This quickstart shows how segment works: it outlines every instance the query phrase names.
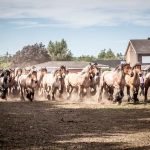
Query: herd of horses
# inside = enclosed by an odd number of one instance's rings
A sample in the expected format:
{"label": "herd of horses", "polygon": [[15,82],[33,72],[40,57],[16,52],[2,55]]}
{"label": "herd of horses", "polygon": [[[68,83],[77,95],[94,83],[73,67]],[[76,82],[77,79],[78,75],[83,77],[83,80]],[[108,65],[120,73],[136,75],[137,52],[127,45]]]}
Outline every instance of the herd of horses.
{"label": "herd of horses", "polygon": [[[67,70],[65,66],[61,66],[53,72],[49,73],[46,68],[41,68],[37,71],[35,68],[27,69],[22,68],[8,69],[2,70],[0,73],[0,99],[6,99],[10,96],[19,96],[21,100],[27,100],[33,101],[36,93],[40,96],[45,96],[49,100],[55,100],[56,95],[61,98],[64,93],[67,94],[67,99],[70,99],[73,91],[77,93],[78,97],[77,99],[82,100],[86,96],[94,96],[97,92],[98,96],[98,102],[101,102],[103,99],[103,93],[105,92],[108,96],[108,100],[115,102],[121,103],[126,91],[128,97],[128,101],[133,100],[134,104],[135,103],[139,102],[138,95],[140,87],[140,79],[139,75],[142,73],[141,69],[141,65],[137,63],[132,67],[127,63],[121,64],[111,71],[104,71],[102,74],[96,64],[90,64],[84,68],[81,72],[76,73],[72,73]],[[144,77],[144,102],[147,102],[148,89],[150,86],[150,73],[147,73]]]}

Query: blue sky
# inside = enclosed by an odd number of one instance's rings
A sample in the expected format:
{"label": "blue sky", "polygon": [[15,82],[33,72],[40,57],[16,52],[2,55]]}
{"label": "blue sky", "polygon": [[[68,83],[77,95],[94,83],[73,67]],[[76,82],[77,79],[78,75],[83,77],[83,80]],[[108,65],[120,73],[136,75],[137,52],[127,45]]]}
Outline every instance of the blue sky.
{"label": "blue sky", "polygon": [[26,45],[41,42],[47,46],[50,40],[54,41],[59,40],[63,38],[68,42],[68,48],[73,52],[74,56],[85,55],[96,55],[105,48],[107,49],[111,48],[115,53],[120,52],[124,53],[126,49],[129,39],[145,39],[150,36],[150,0],[133,0],[135,1],[127,0],[78,0],[74,1],[68,0],[54,0],[56,1],[48,0],[0,0],[0,55],[4,55],[7,51],[12,54],[21,49]]}

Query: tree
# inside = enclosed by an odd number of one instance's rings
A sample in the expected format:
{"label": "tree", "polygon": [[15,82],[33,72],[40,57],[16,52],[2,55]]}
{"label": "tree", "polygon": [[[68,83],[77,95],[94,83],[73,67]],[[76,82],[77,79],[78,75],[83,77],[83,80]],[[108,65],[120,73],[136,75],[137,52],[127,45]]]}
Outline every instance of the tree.
{"label": "tree", "polygon": [[84,61],[91,62],[96,60],[97,59],[93,56],[87,55],[83,55],[81,56],[76,59],[80,61]]}
{"label": "tree", "polygon": [[110,48],[109,50],[103,49],[105,50],[101,50],[101,51],[98,55],[98,59],[104,60],[117,59],[116,55],[114,53]]}
{"label": "tree", "polygon": [[20,50],[16,52],[16,53],[12,58],[13,65],[14,64],[20,64],[18,65],[24,64],[28,64],[33,65],[38,63],[42,63],[50,60],[50,58],[48,54],[47,49],[44,47],[46,46],[41,43],[37,44],[37,43],[33,45],[30,45],[24,46],[22,50],[20,52]]}
{"label": "tree", "polygon": [[106,59],[116,59],[116,57],[112,50],[110,49],[109,49],[106,54]]}
{"label": "tree", "polygon": [[49,55],[51,59],[57,61],[57,60],[61,61],[68,60],[72,60],[72,54],[70,50],[68,49],[66,41],[63,39],[62,38],[61,42],[56,41],[55,43],[51,41],[49,43],[47,48],[48,52]]}
{"label": "tree", "polygon": [[117,53],[116,57],[117,55],[117,59],[122,60],[124,60],[124,55],[121,53]]}
{"label": "tree", "polygon": [[98,55],[98,59],[105,59],[106,57],[106,49],[102,50],[101,51]]}

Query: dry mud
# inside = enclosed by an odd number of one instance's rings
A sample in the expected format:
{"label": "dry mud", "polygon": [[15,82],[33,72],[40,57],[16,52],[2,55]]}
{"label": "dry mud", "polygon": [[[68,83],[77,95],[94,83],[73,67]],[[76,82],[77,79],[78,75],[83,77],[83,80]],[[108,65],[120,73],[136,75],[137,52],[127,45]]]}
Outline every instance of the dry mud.
{"label": "dry mud", "polygon": [[0,149],[38,149],[36,150],[48,149],[57,150],[61,149],[70,150],[74,149],[76,150],[80,149],[91,150],[104,150],[115,149],[120,150],[124,149],[135,150],[150,150],[150,104],[146,104],[141,103],[136,105],[124,103],[120,105],[108,103],[103,105],[98,103],[91,98],[80,102],[74,99],[69,101],[70,100],[64,100],[48,101],[36,98],[36,100],[32,102],[27,102],[29,101],[22,102],[18,99],[9,99],[8,101],[4,101],[4,100],[0,102]]}

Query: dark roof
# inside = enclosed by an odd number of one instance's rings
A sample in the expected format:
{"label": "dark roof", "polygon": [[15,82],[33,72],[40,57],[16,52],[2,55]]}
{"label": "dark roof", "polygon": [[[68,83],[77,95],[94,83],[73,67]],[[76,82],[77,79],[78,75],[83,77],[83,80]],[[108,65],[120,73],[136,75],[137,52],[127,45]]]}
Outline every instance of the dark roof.
{"label": "dark roof", "polygon": [[137,39],[139,40],[135,39],[137,40],[130,40],[130,42],[135,50],[137,52],[135,53],[142,54],[150,54],[150,40],[146,39]]}
{"label": "dark roof", "polygon": [[98,61],[94,61],[98,63],[98,64],[102,64],[107,65],[112,68],[114,68],[120,64],[121,64],[122,60],[96,60]]}
{"label": "dark roof", "polygon": [[47,62],[35,65],[35,66],[40,67],[60,67],[62,65],[66,66],[68,68],[82,68],[88,65],[89,63],[90,62],[79,61],[81,62],[77,61],[51,61]]}
{"label": "dark roof", "polygon": [[[40,67],[45,67],[56,68],[61,66],[62,65],[66,66],[68,68],[82,69],[83,68],[89,64],[91,62],[79,61],[51,61],[47,62],[35,65],[33,66]],[[105,65],[101,64],[98,65],[101,67],[105,67]]]}

